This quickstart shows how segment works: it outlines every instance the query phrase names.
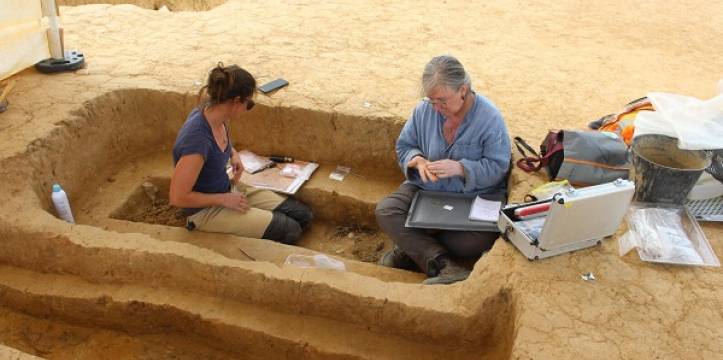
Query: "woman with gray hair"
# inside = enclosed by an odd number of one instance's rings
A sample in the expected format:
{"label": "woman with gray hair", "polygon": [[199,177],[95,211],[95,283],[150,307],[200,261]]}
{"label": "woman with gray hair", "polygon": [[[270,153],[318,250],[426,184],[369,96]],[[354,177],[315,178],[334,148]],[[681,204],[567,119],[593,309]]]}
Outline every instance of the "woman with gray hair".
{"label": "woman with gray hair", "polygon": [[494,232],[435,230],[404,227],[412,199],[419,190],[483,194],[485,198],[501,200],[506,197],[506,175],[509,168],[511,151],[508,133],[500,112],[488,99],[472,90],[470,77],[459,60],[451,56],[439,56],[432,59],[425,67],[422,77],[422,90],[425,97],[416,107],[400,134],[396,146],[398,160],[407,180],[393,193],[378,204],[375,213],[380,227],[395,243],[394,248],[385,254],[380,261],[382,265],[410,270],[417,268],[428,275],[425,284],[448,284],[466,279],[471,271],[457,263],[459,259],[477,258],[491,247],[500,233]]}

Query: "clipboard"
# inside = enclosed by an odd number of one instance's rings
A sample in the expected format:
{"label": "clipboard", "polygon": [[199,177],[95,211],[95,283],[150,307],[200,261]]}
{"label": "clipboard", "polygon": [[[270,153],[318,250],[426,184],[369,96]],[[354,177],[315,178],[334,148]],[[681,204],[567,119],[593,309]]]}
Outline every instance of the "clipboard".
{"label": "clipboard", "polygon": [[285,164],[265,169],[259,172],[252,174],[244,172],[241,177],[241,181],[246,184],[257,188],[269,190],[289,195],[294,195],[305,182],[310,178],[313,173],[319,166],[317,163],[299,161],[295,161],[294,164],[299,165],[302,169],[300,174],[295,178],[289,178],[285,177],[280,174],[281,170],[278,166],[285,166]]}

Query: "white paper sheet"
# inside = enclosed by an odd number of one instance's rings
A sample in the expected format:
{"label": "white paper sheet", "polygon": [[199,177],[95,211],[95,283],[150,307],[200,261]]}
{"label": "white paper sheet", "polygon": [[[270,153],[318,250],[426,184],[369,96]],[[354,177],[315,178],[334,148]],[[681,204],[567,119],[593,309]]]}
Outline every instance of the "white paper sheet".
{"label": "white paper sheet", "polygon": [[497,222],[499,217],[499,213],[501,206],[501,202],[497,201],[492,201],[483,199],[479,197],[476,197],[471,207],[469,218],[470,220],[479,221],[486,221]]}

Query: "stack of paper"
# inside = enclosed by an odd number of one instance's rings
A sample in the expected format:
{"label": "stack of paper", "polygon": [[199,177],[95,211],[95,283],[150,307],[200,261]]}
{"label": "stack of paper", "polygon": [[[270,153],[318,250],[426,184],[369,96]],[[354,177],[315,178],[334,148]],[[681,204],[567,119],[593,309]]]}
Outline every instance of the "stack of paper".
{"label": "stack of paper", "polygon": [[471,207],[469,218],[471,220],[477,221],[481,221],[498,222],[499,214],[501,206],[501,202],[497,201],[492,201],[483,199],[479,197],[476,197]]}

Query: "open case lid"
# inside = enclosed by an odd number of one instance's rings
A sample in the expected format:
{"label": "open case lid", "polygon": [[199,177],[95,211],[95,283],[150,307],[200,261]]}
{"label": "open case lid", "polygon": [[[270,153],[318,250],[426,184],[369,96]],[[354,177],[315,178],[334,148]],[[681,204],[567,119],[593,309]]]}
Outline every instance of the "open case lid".
{"label": "open case lid", "polygon": [[576,242],[602,238],[614,234],[617,230],[631,202],[634,192],[634,185],[632,181],[619,179],[613,182],[582,188],[556,195],[554,198],[538,241],[540,249],[547,250],[557,248]]}

